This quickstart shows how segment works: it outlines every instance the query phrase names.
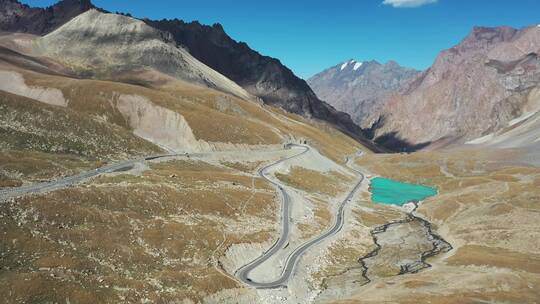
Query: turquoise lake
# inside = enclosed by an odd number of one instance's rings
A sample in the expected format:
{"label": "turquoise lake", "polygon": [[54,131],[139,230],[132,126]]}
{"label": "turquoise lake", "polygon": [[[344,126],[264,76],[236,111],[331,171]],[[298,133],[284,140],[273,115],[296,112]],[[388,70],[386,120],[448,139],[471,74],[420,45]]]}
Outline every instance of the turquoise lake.
{"label": "turquoise lake", "polygon": [[371,185],[372,201],[376,203],[397,205],[401,206],[409,202],[422,200],[426,198],[437,194],[437,189],[430,187],[416,184],[404,183],[389,179],[378,177],[371,179]]}

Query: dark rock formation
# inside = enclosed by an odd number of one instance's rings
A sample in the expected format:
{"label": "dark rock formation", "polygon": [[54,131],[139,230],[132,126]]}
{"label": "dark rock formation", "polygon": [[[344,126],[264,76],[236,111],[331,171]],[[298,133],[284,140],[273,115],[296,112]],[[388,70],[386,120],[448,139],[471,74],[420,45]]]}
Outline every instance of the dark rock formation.
{"label": "dark rock formation", "polygon": [[94,7],[90,0],[63,0],[52,6],[45,8],[35,8],[22,4],[15,0],[0,0],[0,31],[15,32],[20,32],[41,35],[49,33],[67,22],[78,15]]}
{"label": "dark rock formation", "polygon": [[264,56],[253,50],[245,42],[237,42],[227,35],[220,23],[212,26],[203,25],[197,22],[189,23],[176,19],[155,21],[151,20],[143,20],[148,24],[158,29],[171,33],[178,44],[186,47],[194,57],[237,83],[252,94],[261,98],[265,103],[278,106],[290,112],[327,121],[333,124],[368,145],[374,147],[369,141],[365,140],[361,129],[353,122],[348,114],[338,111],[318,98],[305,81],[294,75],[294,73],[275,58]]}

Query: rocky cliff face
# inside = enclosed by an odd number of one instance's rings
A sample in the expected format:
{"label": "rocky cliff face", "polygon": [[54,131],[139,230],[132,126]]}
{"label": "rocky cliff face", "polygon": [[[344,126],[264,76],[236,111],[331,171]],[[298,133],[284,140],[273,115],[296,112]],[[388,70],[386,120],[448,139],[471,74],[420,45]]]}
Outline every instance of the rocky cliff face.
{"label": "rocky cliff face", "polygon": [[378,111],[384,104],[390,94],[398,91],[409,83],[420,73],[413,69],[403,67],[392,61],[385,64],[381,64],[376,61],[359,62],[354,60],[348,60],[321,72],[308,79],[308,83],[317,95],[320,98],[328,102],[338,110],[350,114],[354,121],[364,127],[369,127],[370,124],[366,120],[370,113]]}
{"label": "rocky cliff face", "polygon": [[262,55],[252,49],[245,43],[236,41],[227,35],[221,25],[217,24],[210,26],[202,25],[197,22],[186,23],[180,20],[163,20],[159,21],[145,20],[150,26],[172,33],[177,43],[186,47],[192,55],[217,71],[223,74],[240,85],[253,94],[258,96],[268,103],[278,105],[289,111],[299,114],[314,114],[313,103],[320,103],[307,84],[301,79],[295,76],[291,70],[284,66],[276,59]]}
{"label": "rocky cliff face", "polygon": [[0,3],[0,31],[19,32],[41,35],[51,32],[73,18],[86,11],[96,7],[88,0],[63,0],[54,5],[47,8],[35,8],[22,4],[15,0],[2,0]]}
{"label": "rocky cliff face", "polygon": [[496,131],[508,125],[511,120],[523,114],[529,100],[528,96],[532,89],[540,85],[540,61],[538,57],[540,49],[540,27],[534,26],[519,30],[507,27],[488,28],[477,27],[458,45],[440,53],[432,67],[416,78],[403,94],[391,97],[380,112],[373,114],[371,119],[376,122],[372,128],[378,142],[399,150],[420,147],[432,143],[443,145],[454,143],[461,143]]}

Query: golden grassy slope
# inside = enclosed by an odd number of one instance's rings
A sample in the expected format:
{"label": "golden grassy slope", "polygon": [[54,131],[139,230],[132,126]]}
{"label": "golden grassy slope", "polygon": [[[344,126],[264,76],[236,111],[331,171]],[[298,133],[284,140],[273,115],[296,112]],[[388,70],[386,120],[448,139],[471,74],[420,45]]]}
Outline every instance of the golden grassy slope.
{"label": "golden grassy slope", "polygon": [[180,113],[187,121],[197,138],[207,141],[252,144],[270,144],[279,143],[279,139],[276,134],[259,123],[246,119],[239,119],[234,115],[222,112],[207,105],[212,102],[219,96],[232,99],[233,97],[224,94],[207,88],[198,87],[187,83],[178,81],[172,89],[156,89],[135,85],[116,82],[85,79],[67,79],[63,77],[48,76],[43,78],[39,73],[28,72],[24,74],[29,84],[46,87],[53,87],[61,90],[66,98],[70,100],[69,107],[80,112],[103,117],[108,121],[129,128],[127,122],[118,111],[115,106],[116,102],[121,94],[145,96],[155,104]]}
{"label": "golden grassy slope", "polygon": [[[361,147],[353,139],[322,123],[306,120],[296,115],[288,114],[279,109],[264,106],[213,90],[178,81],[158,83],[146,81],[143,76],[129,80],[139,85],[110,81],[71,78],[43,68],[33,70],[32,65],[25,64],[26,60],[5,60],[0,53],[1,69],[21,73],[27,86],[53,87],[60,90],[68,102],[68,108],[47,105],[1,91],[0,98],[4,111],[0,113],[3,126],[0,130],[3,135],[0,141],[0,150],[9,153],[40,151],[44,153],[42,163],[51,158],[47,154],[80,158],[80,168],[87,168],[83,163],[100,158],[106,161],[129,158],[142,154],[155,154],[159,148],[133,135],[129,123],[115,106],[121,94],[143,96],[155,104],[179,113],[185,118],[197,139],[213,142],[240,144],[278,144],[289,138],[305,139],[335,161],[343,162],[346,155],[353,153]],[[5,175],[16,176],[19,172],[0,174],[3,186],[20,186],[20,180]],[[61,170],[46,177],[37,166],[33,172],[44,178],[53,178],[61,174]]]}
{"label": "golden grassy slope", "polygon": [[70,303],[138,302],[146,298],[152,302],[165,302],[187,298],[198,302],[206,295],[223,289],[241,286],[234,279],[222,272],[216,262],[230,245],[245,240],[266,241],[274,235],[275,211],[274,190],[259,178],[255,178],[254,189],[250,177],[238,171],[201,162],[187,161],[173,161],[153,165],[139,177],[127,174],[100,178],[81,186],[18,200],[14,203],[0,204],[0,221],[3,233],[0,243],[0,296],[8,303],[22,302],[27,303],[62,302],[69,298]]}
{"label": "golden grassy slope", "polygon": [[332,197],[336,196],[339,193],[344,191],[347,183],[351,182],[351,178],[334,171],[325,174],[320,172],[296,166],[293,166],[288,174],[284,174],[278,172],[274,175],[281,181],[290,186],[307,192],[312,194],[317,193]]}
{"label": "golden grassy slope", "polygon": [[115,108],[114,104],[120,94],[144,96],[156,104],[179,113],[187,120],[197,139],[213,142],[227,142],[239,144],[276,144],[282,142],[281,136],[300,138],[305,138],[325,155],[338,162],[343,162],[345,157],[362,148],[356,141],[322,122],[308,121],[299,116],[286,113],[280,109],[264,106],[210,89],[203,88],[179,81],[160,87],[148,87],[117,82],[83,79],[75,79],[58,76],[45,75],[31,71],[14,68],[18,72],[22,73],[28,85],[33,85],[60,89],[69,101],[69,108],[86,114],[99,116],[109,122],[128,128],[127,122]]}
{"label": "golden grassy slope", "polygon": [[0,187],[7,187],[20,186],[24,182],[37,182],[62,176],[73,175],[82,171],[96,168],[102,165],[103,161],[89,160],[71,155],[52,154],[39,152],[25,151],[4,151],[0,153]]}
{"label": "golden grassy slope", "polygon": [[114,124],[109,124],[69,109],[48,105],[20,96],[0,91],[0,187],[20,186],[23,181],[39,181],[73,174],[102,165],[105,160],[117,160],[129,158],[138,155],[146,155],[160,153],[161,149],[146,141],[139,138],[124,128]]}
{"label": "golden grassy slope", "polygon": [[159,152],[159,148],[135,136],[126,129],[114,124],[109,124],[69,109],[49,105],[16,95],[0,91],[0,150],[14,150],[37,151],[47,153],[70,154],[90,158],[101,158],[118,159],[125,158],[129,155],[141,154],[146,155]]}

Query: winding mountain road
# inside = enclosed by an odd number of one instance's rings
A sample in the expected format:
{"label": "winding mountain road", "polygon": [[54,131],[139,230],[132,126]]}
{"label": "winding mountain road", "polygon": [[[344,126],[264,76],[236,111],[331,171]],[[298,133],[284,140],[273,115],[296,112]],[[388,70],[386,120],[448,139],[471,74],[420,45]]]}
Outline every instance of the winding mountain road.
{"label": "winding mountain road", "polygon": [[[293,144],[289,144],[285,147],[290,148],[294,147],[303,149],[303,151],[273,163],[262,168],[258,172],[258,174],[278,189],[282,197],[282,205],[281,216],[282,228],[280,236],[276,242],[266,251],[259,257],[240,268],[235,274],[240,280],[246,284],[256,288],[277,288],[286,286],[287,281],[291,278],[295,267],[302,255],[314,245],[335,234],[340,231],[344,223],[344,210],[346,203],[350,201],[360,187],[364,177],[362,173],[349,166],[353,170],[361,177],[360,179],[339,206],[334,224],[329,230],[297,247],[288,257],[286,261],[285,266],[280,277],[274,281],[270,282],[256,282],[249,278],[250,272],[266,261],[282,249],[288,240],[290,227],[290,197],[282,185],[278,182],[266,175],[269,169],[284,162],[301,156],[311,150],[309,146]],[[125,161],[108,165],[92,170],[82,172],[76,175],[48,182],[40,183],[4,190],[0,190],[0,201],[4,201],[9,199],[31,194],[43,193],[57,190],[71,186],[91,178],[102,174],[131,169],[135,164],[151,160],[168,157],[182,156],[187,154],[166,154],[145,157],[137,159]],[[206,153],[195,153],[190,156],[202,156]],[[347,158],[347,166],[351,159]]]}
{"label": "winding mountain road", "polygon": [[136,163],[167,157],[177,156],[183,154],[167,154],[165,155],[157,155],[131,160],[121,162],[108,165],[92,170],[82,172],[76,175],[48,182],[38,183],[0,191],[0,201],[31,194],[43,193],[58,190],[76,184],[93,177],[106,173],[131,169]]}
{"label": "winding mountain road", "polygon": [[[290,219],[289,215],[290,209],[290,200],[288,194],[280,184],[275,182],[265,175],[266,170],[287,160],[300,156],[309,151],[309,147],[305,146],[299,146],[307,149],[303,152],[269,165],[263,168],[259,171],[259,175],[277,187],[281,191],[283,199],[282,214],[282,222],[283,226],[281,236],[272,247],[256,259],[237,270],[236,275],[240,280],[246,284],[256,288],[263,289],[277,288],[286,287],[286,284],[293,274],[294,269],[302,255],[315,245],[340,231],[343,227],[345,214],[344,209],[346,205],[356,193],[360,187],[364,179],[364,175],[357,170],[349,166],[351,170],[355,171],[360,177],[360,179],[339,206],[333,226],[325,232],[299,246],[288,256],[283,270],[279,278],[271,282],[256,282],[249,278],[249,273],[267,260],[281,249],[287,240],[289,231]],[[347,157],[347,166],[351,159]],[[360,156],[361,152],[356,155]]]}
{"label": "winding mountain road", "polygon": [[275,162],[260,169],[258,172],[261,177],[272,184],[280,191],[282,198],[281,218],[282,226],[281,234],[277,241],[266,251],[256,259],[245,265],[236,271],[236,275],[242,282],[255,287],[265,287],[266,283],[258,283],[251,280],[248,276],[251,271],[266,261],[280,250],[284,246],[288,239],[290,223],[290,197],[282,185],[267,176],[266,173],[269,169],[291,159],[299,157],[311,149],[307,146],[292,144],[288,147],[299,147],[305,149],[302,152]]}

